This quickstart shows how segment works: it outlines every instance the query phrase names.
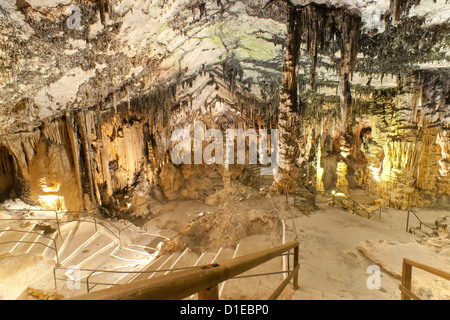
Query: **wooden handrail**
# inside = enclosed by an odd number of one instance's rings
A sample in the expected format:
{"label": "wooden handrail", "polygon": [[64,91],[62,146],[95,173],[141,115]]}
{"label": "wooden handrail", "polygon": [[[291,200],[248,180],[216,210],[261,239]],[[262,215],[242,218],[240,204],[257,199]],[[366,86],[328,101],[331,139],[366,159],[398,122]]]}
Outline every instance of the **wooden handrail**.
{"label": "wooden handrail", "polygon": [[399,286],[401,293],[401,300],[412,300],[410,299],[418,300],[422,299],[411,291],[412,283],[412,268],[413,266],[445,279],[450,281],[450,273],[418,262],[410,260],[411,259],[403,258],[402,278],[402,282]]}
{"label": "wooden handrail", "polygon": [[[101,290],[70,298],[70,300],[176,300],[185,298],[195,293],[199,293],[199,298],[208,299],[217,299],[217,285],[272,259],[281,255],[289,250],[294,249],[294,271],[298,273],[298,253],[299,241],[294,241],[289,243],[258,252],[217,263],[193,268],[188,270],[178,272],[152,279],[138,281],[125,284],[115,287]],[[298,275],[293,272],[294,291],[298,288]]]}

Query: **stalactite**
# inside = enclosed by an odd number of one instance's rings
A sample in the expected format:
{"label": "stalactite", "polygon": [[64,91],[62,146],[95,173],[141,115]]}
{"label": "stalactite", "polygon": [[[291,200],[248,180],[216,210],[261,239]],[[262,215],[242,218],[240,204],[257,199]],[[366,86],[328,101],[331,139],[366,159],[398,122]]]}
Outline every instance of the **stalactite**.
{"label": "stalactite", "polygon": [[94,174],[92,167],[92,160],[91,148],[90,148],[92,140],[91,137],[91,131],[92,127],[91,125],[91,121],[89,121],[89,114],[85,111],[79,112],[79,120],[81,131],[81,138],[83,142],[83,146],[86,159],[86,163],[87,175],[89,183],[89,189],[91,202],[97,200],[97,203],[101,205],[101,199],[99,194],[95,185]]}
{"label": "stalactite", "polygon": [[108,0],[93,0],[97,2],[100,15],[101,24],[104,25],[106,25],[106,13],[110,12],[109,11],[109,5]]}
{"label": "stalactite", "polygon": [[80,167],[81,160],[80,159],[80,143],[75,127],[76,129],[75,117],[70,113],[66,111],[66,123],[68,136],[70,143],[75,172],[74,171],[75,176],[80,197],[83,197],[82,177],[82,173]]}
{"label": "stalactite", "polygon": [[117,114],[117,107],[116,98],[116,94],[117,93],[113,92],[113,104],[115,113]]}
{"label": "stalactite", "polygon": [[66,125],[62,119],[58,119],[54,121],[49,121],[45,123],[43,130],[43,135],[48,139],[58,144],[65,144],[68,138],[67,133]]}
{"label": "stalactite", "polygon": [[448,127],[442,130],[439,134],[437,138],[438,150],[438,154],[440,154],[440,158],[438,161],[438,170],[439,174],[437,177],[437,193],[445,195],[450,196],[450,128]]}
{"label": "stalactite", "polygon": [[0,139],[0,145],[5,147],[14,158],[18,168],[17,168],[19,173],[23,179],[28,180],[30,175],[29,168],[29,159],[33,158],[37,151],[37,146],[39,141],[41,137],[41,130],[36,130],[28,133],[23,133],[17,134],[13,136],[6,136]]}
{"label": "stalactite", "polygon": [[404,1],[402,0],[391,0],[391,2],[390,4],[393,17],[395,22],[398,22],[400,18],[401,10],[401,3]]}
{"label": "stalactite", "polygon": [[323,177],[324,169],[322,166],[322,153],[323,145],[322,147],[323,140],[320,136],[317,145],[317,152],[316,157],[317,161],[316,176],[316,190],[321,191],[326,191],[324,190]]}
{"label": "stalactite", "polygon": [[350,87],[350,75],[353,71],[358,50],[358,45],[361,22],[361,16],[353,15],[348,14],[344,11],[342,19],[342,35],[341,58],[341,62],[339,68],[339,89],[340,95],[341,117],[341,124],[340,129],[341,133],[346,134],[348,131],[348,119],[349,113],[352,103],[352,99]]}
{"label": "stalactite", "polygon": [[327,6],[312,4],[310,4],[303,9],[303,21],[305,33],[306,50],[312,62],[310,72],[311,91],[315,93],[316,89],[315,78],[317,65],[318,51],[324,49],[325,39],[324,33],[326,33],[326,29],[324,29],[327,24],[329,12],[330,11]]}
{"label": "stalactite", "polygon": [[5,149],[0,149],[0,174],[1,172],[4,176],[11,175],[13,172],[13,168],[9,158],[9,155],[6,151],[5,153]]}
{"label": "stalactite", "polygon": [[337,172],[337,179],[336,186],[341,190],[348,194],[348,182],[346,177],[347,173],[347,164],[343,161],[341,160],[337,165],[336,174]]}

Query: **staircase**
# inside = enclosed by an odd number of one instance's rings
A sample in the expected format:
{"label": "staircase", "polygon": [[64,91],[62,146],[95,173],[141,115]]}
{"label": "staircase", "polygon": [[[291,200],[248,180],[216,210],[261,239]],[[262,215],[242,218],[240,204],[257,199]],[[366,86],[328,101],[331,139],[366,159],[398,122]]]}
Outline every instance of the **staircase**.
{"label": "staircase", "polygon": [[[235,248],[220,248],[216,251],[210,252],[203,252],[195,248],[188,248],[183,251],[164,254],[159,253],[166,238],[141,232],[133,235],[132,240],[128,239],[128,243],[120,245],[121,239],[104,226],[81,220],[64,223],[60,227],[61,236],[56,229],[44,235],[44,230],[39,230],[39,224],[33,223],[22,229],[9,227],[0,228],[0,255],[6,254],[11,256],[30,254],[55,261],[55,268],[47,273],[42,279],[30,284],[28,289],[18,298],[23,299],[32,299],[38,295],[42,298],[53,296],[66,298],[102,289],[145,279],[152,279],[198,266],[216,263],[236,257],[239,249],[239,245]],[[220,296],[226,291],[226,281],[219,286]],[[185,299],[192,300],[197,300],[197,293]]]}
{"label": "staircase", "polygon": [[[198,248],[187,248],[183,251],[161,254],[163,245],[168,239],[158,235],[149,234],[132,228],[125,228],[117,235],[111,222],[101,221],[94,222],[81,220],[59,222],[59,227],[53,227],[35,222],[20,222],[5,224],[0,220],[0,255],[17,256],[27,254],[40,257],[48,261],[53,261],[55,267],[50,267],[41,279],[32,281],[18,299],[55,299],[68,298],[145,279],[154,279],[199,266],[220,263],[254,251],[254,240],[247,240],[233,248],[222,247],[214,251],[202,251]],[[238,282],[234,281],[229,286],[226,280],[218,285],[219,298],[235,297]],[[255,272],[260,273],[275,271],[280,271],[283,266],[279,258],[271,265],[258,267]],[[240,280],[249,283],[266,283],[270,286],[275,278],[270,276]],[[198,300],[198,293],[184,298],[188,300]],[[276,284],[282,279],[282,274],[277,274]]]}
{"label": "staircase", "polygon": [[[63,296],[73,296],[87,291],[88,285],[87,280],[90,276],[93,280],[90,285],[95,286],[96,282],[105,282],[113,284],[128,276],[128,272],[120,273],[111,273],[111,271],[140,271],[156,258],[162,245],[167,239],[161,236],[148,234],[144,232],[130,228],[124,228],[120,237],[114,232],[113,225],[102,224],[80,219],[76,221],[68,221],[60,224],[58,228],[43,228],[43,224],[38,222],[38,220],[29,222],[22,220],[12,221],[0,221],[0,256],[13,256],[30,255],[54,261],[55,268],[48,271],[46,275],[38,281],[29,285],[30,292],[39,292],[41,297],[46,294],[50,295],[55,292]],[[20,298],[32,298],[25,293]]]}
{"label": "staircase", "polygon": [[[89,279],[89,292],[129,283],[135,281],[150,279],[154,279],[163,276],[179,271],[189,269],[201,265],[211,264],[230,259],[236,256],[238,245],[236,249],[228,248],[221,248],[216,252],[200,252],[197,250],[188,248],[183,251],[165,254],[162,255],[153,260],[148,260],[146,264],[140,265],[140,268],[136,268],[123,274],[119,272],[115,274],[115,271],[121,271],[117,269],[111,272],[100,272],[92,273]],[[187,298],[187,300],[197,300],[197,293]],[[220,295],[226,286],[224,282],[220,289]]]}
{"label": "staircase", "polygon": [[40,230],[38,224],[33,224],[30,226],[22,229],[18,228],[13,228],[10,226],[0,230],[0,256],[5,255],[13,255],[30,254],[44,258],[51,256],[53,256],[55,263],[59,260],[55,254],[55,239],[57,235],[56,231],[46,235],[44,230]]}
{"label": "staircase", "polygon": [[338,192],[333,191],[332,195],[333,199],[333,207],[339,202],[343,207],[343,209],[359,216],[363,218],[366,218],[370,220],[377,216],[380,217],[381,211],[381,207],[378,209],[371,212],[347,194],[340,189],[335,187]]}
{"label": "staircase", "polygon": [[[190,253],[198,255],[194,250],[187,249],[182,252],[168,254],[155,261],[149,270],[140,273],[133,281],[144,280],[135,283],[130,282],[120,285],[114,290],[101,290],[73,297],[77,300],[133,299],[163,300],[184,299],[188,300],[198,298],[199,300],[214,299],[219,299],[227,289],[229,281],[238,279],[238,292],[232,291],[237,287],[230,284],[232,294],[228,295],[225,299],[257,298],[252,291],[256,292],[264,299],[277,299],[292,279],[294,291],[298,288],[298,240],[288,243],[259,251],[255,251],[253,239],[251,248],[247,248],[248,252],[236,257],[236,253],[240,245],[233,249],[220,248],[215,254],[211,252],[201,253],[194,264],[189,263],[188,270],[174,267]],[[285,254],[289,254],[291,250],[295,251],[289,255],[293,258],[293,268],[285,272],[274,272],[272,261],[276,266],[280,266],[280,262]],[[286,274],[285,281],[280,277],[281,273]],[[163,269],[171,263],[172,269]],[[273,281],[274,274],[278,276],[277,280]],[[251,278],[253,282],[242,282]],[[207,265],[203,265],[202,260],[206,260]],[[158,272],[162,274],[157,277]]]}

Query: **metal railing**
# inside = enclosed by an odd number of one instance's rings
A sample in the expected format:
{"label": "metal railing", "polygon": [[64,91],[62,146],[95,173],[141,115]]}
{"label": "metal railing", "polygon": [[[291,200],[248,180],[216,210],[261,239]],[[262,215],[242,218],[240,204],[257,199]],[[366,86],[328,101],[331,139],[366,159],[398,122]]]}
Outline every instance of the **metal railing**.
{"label": "metal railing", "polygon": [[[86,292],[89,293],[97,286],[118,286],[122,284],[110,282],[96,282],[91,280],[91,277],[95,275],[104,273],[113,274],[137,274],[135,275],[145,274],[165,272],[171,272],[191,269],[195,267],[174,268],[172,269],[148,270],[144,271],[124,270],[126,271],[110,270],[91,269],[83,268],[68,268],[56,267],[53,269],[54,285],[56,291],[58,289],[57,280],[66,282],[71,279],[65,278],[60,278],[56,275],[58,270],[67,271],[87,272],[88,275],[73,280],[86,285]],[[85,278],[86,280],[81,279]]]}
{"label": "metal railing", "polygon": [[13,240],[2,242],[0,242],[0,245],[12,243],[17,243],[36,244],[41,245],[55,251],[57,265],[59,265],[59,259],[58,250],[55,239],[46,236],[39,232],[20,230],[10,229],[8,230],[1,230],[2,234],[5,232],[13,232],[29,234],[36,234],[40,236],[38,237],[43,237],[49,239],[50,241],[49,243],[53,242],[54,247],[52,247],[48,245],[41,242],[37,241],[37,238],[35,241],[17,240]]}
{"label": "metal railing", "polygon": [[434,228],[424,223],[418,216],[416,212],[415,212],[410,208],[408,208],[407,214],[406,231],[406,232],[410,232],[409,228],[410,220],[410,214],[412,213],[419,222],[419,229],[422,229],[422,226],[425,226],[433,231],[434,229]]}
{"label": "metal railing", "polygon": [[[71,298],[74,300],[160,300],[182,299],[197,293],[199,300],[216,300],[219,298],[218,289],[219,284],[230,279],[254,276],[260,276],[263,274],[251,275],[236,277],[239,275],[266,262],[293,250],[293,270],[288,271],[288,277],[278,286],[269,299],[277,299],[292,278],[294,291],[298,288],[298,279],[299,265],[298,261],[299,241],[294,241],[287,244],[282,245],[269,249],[217,263],[191,268],[152,279],[142,280],[119,285],[112,288],[104,289]],[[282,273],[281,271],[273,274]]]}
{"label": "metal railing", "polygon": [[[18,221],[22,222],[27,221],[32,221],[45,222],[52,221],[56,222],[57,228],[57,233],[62,240],[64,240],[61,231],[61,225],[65,223],[70,223],[76,221],[81,222],[94,223],[96,232],[98,224],[105,229],[119,241],[119,247],[122,247],[121,234],[122,232],[132,226],[132,224],[122,229],[119,228],[113,224],[106,220],[98,220],[96,217],[94,212],[82,211],[67,211],[45,210],[23,209],[4,209],[5,211],[10,212],[30,213],[33,212],[55,212],[55,218],[0,218],[0,221]],[[53,248],[38,241],[38,237],[34,241],[14,240],[0,243],[1,244],[14,243],[24,243],[33,244],[33,243],[47,247],[55,252],[58,267],[60,264],[58,250],[55,239],[40,235],[53,241]],[[77,212],[78,217],[71,215],[72,219],[63,221],[59,218],[58,214],[72,214]],[[12,231],[30,234],[36,233],[36,232],[21,230],[0,230],[0,232],[10,232]],[[80,214],[83,214],[87,216],[81,216]],[[115,233],[112,229],[116,229]],[[89,217],[90,214],[93,218]]]}
{"label": "metal railing", "polygon": [[58,234],[62,237],[60,229],[60,220],[58,216],[58,211],[54,210],[50,210],[32,209],[3,209],[4,211],[9,212],[18,212],[22,213],[39,212],[54,212],[55,214],[55,218],[39,218],[31,219],[11,218],[1,218],[0,221],[5,221],[9,220],[18,221],[28,221],[26,220],[33,221],[56,221],[57,225]]}
{"label": "metal railing", "polygon": [[[387,208],[391,208],[391,199],[390,194],[387,200],[382,203],[377,211],[379,211],[379,220],[381,220],[382,207],[383,208]],[[388,204],[388,206],[386,207],[386,204]],[[375,214],[374,212],[373,214]]]}
{"label": "metal railing", "polygon": [[[365,216],[360,214],[357,210],[361,210],[367,215],[367,219],[371,219],[374,214],[375,213],[371,213],[365,208],[355,200],[336,186],[335,189],[339,191],[339,193],[343,194],[347,199],[351,201],[352,205],[352,213],[364,218],[366,218]],[[333,206],[336,200],[345,206],[346,204],[342,201],[340,199],[337,195],[333,193]],[[380,219],[381,217],[381,206],[380,208]]]}
{"label": "metal railing", "polygon": [[[83,211],[64,211],[64,213],[68,213],[87,214],[87,216],[84,216],[78,215],[78,219],[74,219],[66,221],[63,223],[67,223],[75,221],[94,223],[96,232],[97,230],[97,226],[100,225],[108,231],[115,237],[119,240],[119,244],[121,247],[121,232],[122,232],[131,226],[131,223],[128,227],[121,229],[116,226],[110,222],[106,220],[97,220],[95,212]],[[111,230],[111,228],[116,229],[117,233]]]}
{"label": "metal railing", "polygon": [[[62,211],[58,212],[55,210],[46,210],[10,209],[5,209],[5,211],[10,212],[20,212],[24,213],[33,212],[55,212],[55,218],[0,218],[0,221],[43,221],[56,221],[58,233],[61,238],[62,238],[61,230],[60,229],[62,224],[76,221],[83,222],[94,223],[96,232],[97,230],[97,226],[100,225],[111,233],[115,237],[119,240],[119,243],[121,243],[121,233],[125,230],[132,226],[132,224],[122,229],[119,228],[110,222],[106,220],[97,220],[95,212],[83,211]],[[63,221],[58,217],[58,214],[72,214],[74,213],[81,214],[85,214],[86,216],[77,215],[78,217],[71,215],[72,219]],[[115,229],[115,232],[110,229]]]}
{"label": "metal railing", "polygon": [[[108,282],[94,282],[89,279],[96,274],[106,273],[113,274],[134,274],[138,275],[143,274],[150,274],[166,272],[173,272],[192,269],[196,267],[192,266],[190,267],[186,267],[166,269],[162,269],[141,271],[127,271],[105,270],[100,270],[78,269],[81,271],[89,271],[90,273],[86,278],[86,282],[80,281],[86,284],[86,289],[88,293],[98,285],[109,286],[119,286],[120,284]],[[231,280],[236,279],[273,275],[289,273],[290,271],[290,266],[288,262],[288,271],[284,271],[264,273],[254,274],[242,276],[237,276],[232,278]],[[288,256],[292,255],[288,253],[281,256]],[[59,280],[64,280],[66,279],[56,278]],[[90,286],[91,283],[94,286]]]}
{"label": "metal railing", "polygon": [[412,292],[412,266],[423,270],[440,277],[450,281],[450,273],[442,270],[413,261],[406,258],[403,259],[402,274],[402,282],[399,286],[401,293],[401,300],[423,300],[419,296]]}

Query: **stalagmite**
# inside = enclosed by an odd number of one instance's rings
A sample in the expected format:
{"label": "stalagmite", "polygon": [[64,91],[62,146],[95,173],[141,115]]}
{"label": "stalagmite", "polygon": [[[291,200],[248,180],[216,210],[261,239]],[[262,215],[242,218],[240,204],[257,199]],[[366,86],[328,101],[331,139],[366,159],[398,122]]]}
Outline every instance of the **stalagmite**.
{"label": "stalagmite", "polygon": [[348,182],[346,177],[347,173],[347,166],[345,162],[341,160],[337,165],[337,171],[336,169],[337,175],[337,181],[336,186],[345,193],[348,194]]}
{"label": "stalagmite", "polygon": [[[367,272],[376,264],[398,279],[404,255],[416,254],[425,262],[447,267],[449,217],[433,218],[440,211],[448,211],[450,195],[450,70],[448,66],[448,1],[392,0],[256,0],[246,1],[198,0],[51,0],[7,0],[0,3],[0,217],[19,219],[0,222],[0,298],[8,298],[12,290],[22,297],[53,298],[80,294],[79,290],[67,290],[66,271],[56,267],[53,258],[63,267],[76,266],[88,271],[88,297],[122,291],[122,282],[144,278],[140,271],[160,267],[144,284],[179,275],[169,271],[188,269],[194,265],[221,264],[227,260],[258,252],[294,240],[300,240],[301,256],[284,253],[283,270],[291,269],[288,261],[299,258],[307,264],[304,288],[284,290],[280,299],[326,298],[398,298],[398,283],[383,273],[383,290],[371,290]],[[266,276],[218,284],[220,299],[267,298],[289,274],[279,274],[278,258],[264,266]],[[413,292],[435,299],[442,291],[430,293],[438,283],[425,281],[415,272]],[[17,237],[21,243],[8,245],[17,231],[6,232],[8,227],[38,232]],[[430,226],[430,230],[417,230],[411,209]],[[46,254],[35,254],[44,235],[53,237],[54,243],[42,242]],[[367,210],[368,215],[352,216],[341,210],[353,206],[353,212]],[[416,235],[405,234],[405,221]],[[38,212],[35,206],[61,212]],[[232,164],[221,161],[223,151]],[[221,268],[193,269],[197,273]],[[374,263],[364,260],[358,250]],[[113,281],[118,288],[107,288]]]}
{"label": "stalagmite", "polygon": [[439,167],[439,171],[438,169],[439,174],[437,178],[437,187],[438,193],[445,195],[450,196],[450,128],[446,128],[437,136],[437,143],[440,150],[440,158],[438,161]]}
{"label": "stalagmite", "polygon": [[280,131],[279,156],[279,164],[281,171],[275,175],[275,188],[283,192],[286,188],[291,189],[295,187],[294,182],[297,177],[296,169],[294,168],[298,145],[296,139],[299,127],[297,84],[298,79],[297,68],[300,47],[301,35],[302,17],[301,12],[294,7],[290,7],[287,25],[287,43],[285,61],[283,66],[282,77],[283,85],[280,94],[280,101],[278,127]]}
{"label": "stalagmite", "polygon": [[322,161],[322,150],[321,143],[318,143],[317,152],[317,157],[316,155],[317,161],[316,180],[316,190],[321,191],[325,191],[322,178],[323,178],[324,169],[323,168],[321,163]]}

